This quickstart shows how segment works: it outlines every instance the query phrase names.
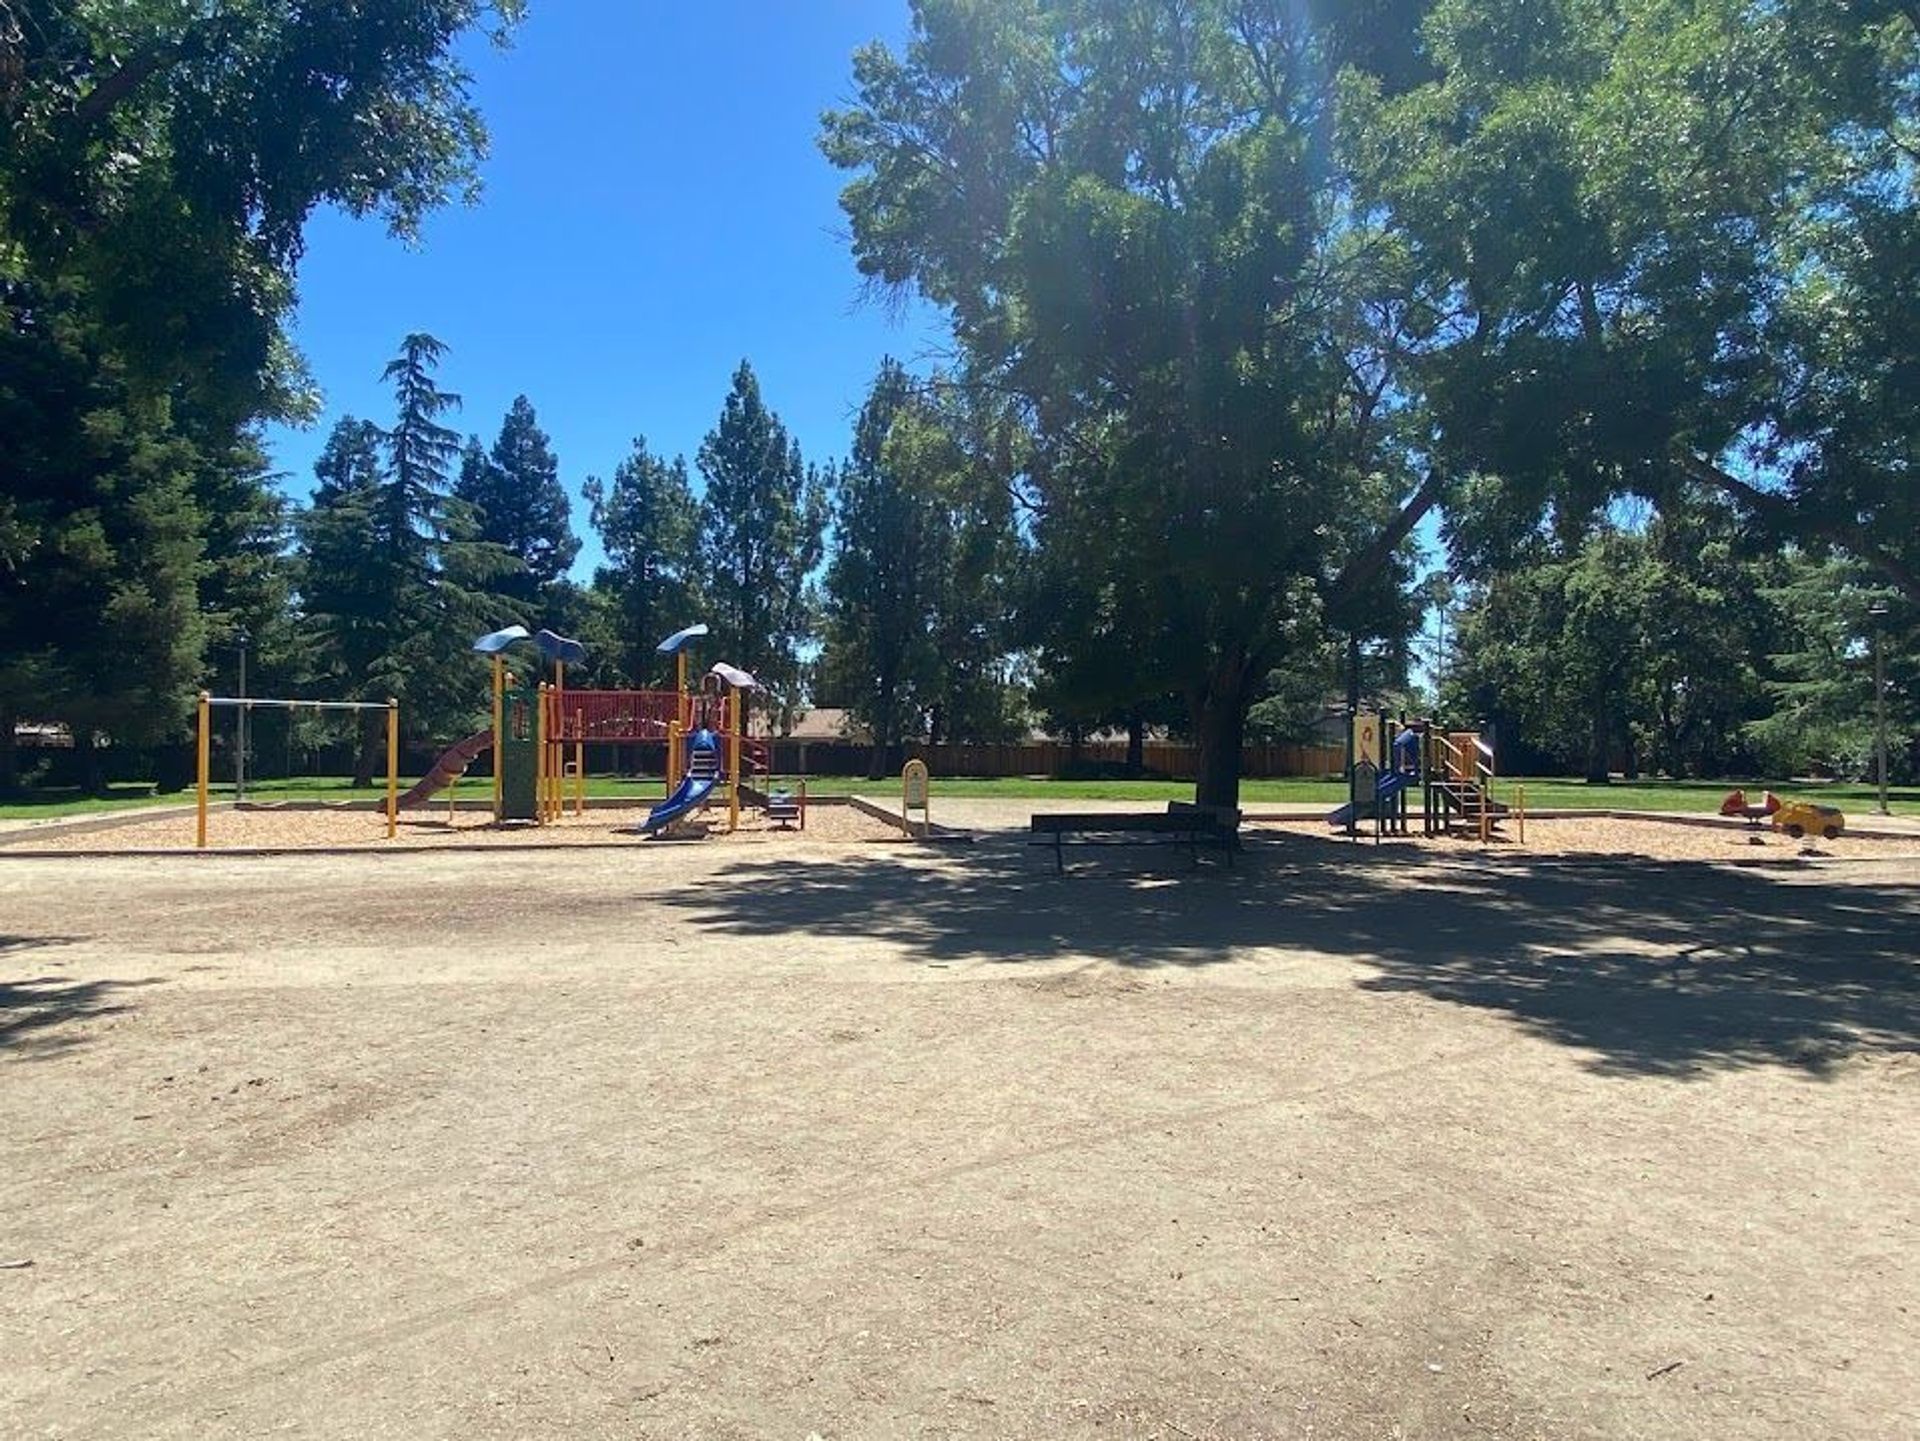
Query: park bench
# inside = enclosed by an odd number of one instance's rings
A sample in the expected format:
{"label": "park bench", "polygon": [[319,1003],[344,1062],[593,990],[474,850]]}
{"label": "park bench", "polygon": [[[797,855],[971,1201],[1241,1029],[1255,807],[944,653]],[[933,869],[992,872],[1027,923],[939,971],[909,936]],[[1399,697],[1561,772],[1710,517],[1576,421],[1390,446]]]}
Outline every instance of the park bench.
{"label": "park bench", "polygon": [[1198,866],[1200,845],[1217,845],[1224,849],[1232,866],[1238,842],[1239,813],[1172,801],[1166,813],[1051,813],[1032,816],[1030,845],[1049,845],[1054,849],[1057,872],[1064,872],[1064,849],[1069,837],[1083,837],[1070,843],[1081,845],[1135,845],[1186,842],[1194,865]]}

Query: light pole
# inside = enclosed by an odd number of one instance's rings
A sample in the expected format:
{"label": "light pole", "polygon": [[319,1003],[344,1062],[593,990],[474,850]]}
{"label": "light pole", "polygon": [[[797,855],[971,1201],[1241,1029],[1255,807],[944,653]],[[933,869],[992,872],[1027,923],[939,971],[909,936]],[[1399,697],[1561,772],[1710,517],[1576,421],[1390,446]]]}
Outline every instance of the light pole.
{"label": "light pole", "polygon": [[[237,742],[235,752],[235,804],[245,801],[246,762],[247,753],[249,708],[243,704],[237,710]],[[238,698],[244,701],[247,696],[247,658],[250,635],[242,628],[235,633],[238,650]]]}
{"label": "light pole", "polygon": [[1875,698],[1877,813],[1884,816],[1889,814],[1888,802],[1887,747],[1885,690],[1884,639],[1885,622],[1890,610],[1884,601],[1874,601],[1869,608],[1868,615],[1873,624],[1872,638],[1875,684]]}

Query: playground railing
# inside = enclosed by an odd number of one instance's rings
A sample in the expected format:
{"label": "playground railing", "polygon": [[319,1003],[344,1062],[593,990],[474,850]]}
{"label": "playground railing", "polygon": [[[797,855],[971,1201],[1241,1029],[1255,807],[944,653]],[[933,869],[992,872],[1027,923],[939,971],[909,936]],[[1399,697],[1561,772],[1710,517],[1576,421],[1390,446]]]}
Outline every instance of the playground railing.
{"label": "playground railing", "polygon": [[1481,791],[1481,802],[1479,808],[1479,837],[1483,844],[1491,839],[1494,788],[1496,779],[1493,747],[1477,735],[1474,739],[1474,774]]}
{"label": "playground railing", "polygon": [[666,738],[668,725],[680,719],[680,697],[673,692],[566,690],[559,698],[560,739],[567,741],[629,743],[636,742],[658,742]]}

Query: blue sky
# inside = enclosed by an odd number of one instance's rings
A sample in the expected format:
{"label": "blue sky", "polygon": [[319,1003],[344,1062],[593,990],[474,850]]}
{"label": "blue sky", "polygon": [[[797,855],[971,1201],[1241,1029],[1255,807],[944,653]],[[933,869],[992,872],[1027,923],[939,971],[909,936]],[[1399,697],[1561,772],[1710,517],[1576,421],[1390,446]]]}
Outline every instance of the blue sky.
{"label": "blue sky", "polygon": [[900,45],[909,27],[905,0],[703,0],[536,0],[510,51],[471,46],[476,95],[494,139],[479,205],[439,212],[411,250],[378,226],[324,213],[309,228],[295,336],[326,399],[322,420],[311,429],[271,431],[270,450],[290,492],[304,498],[325,433],[344,412],[388,422],[392,405],[378,375],[404,333],[424,329],[450,345],[441,383],[465,397],[458,425],[491,441],[512,398],[527,393],[554,442],[586,551],[577,570],[584,576],[600,556],[578,492],[588,474],[609,475],[637,434],[664,454],[693,454],[717,417],[735,365],[750,358],[767,397],[812,460],[845,454],[854,413],[883,354],[924,369],[945,339],[937,317],[918,306],[901,315],[863,297],[836,201],[843,179],[817,151],[818,114],[848,98],[853,50],[876,37]]}

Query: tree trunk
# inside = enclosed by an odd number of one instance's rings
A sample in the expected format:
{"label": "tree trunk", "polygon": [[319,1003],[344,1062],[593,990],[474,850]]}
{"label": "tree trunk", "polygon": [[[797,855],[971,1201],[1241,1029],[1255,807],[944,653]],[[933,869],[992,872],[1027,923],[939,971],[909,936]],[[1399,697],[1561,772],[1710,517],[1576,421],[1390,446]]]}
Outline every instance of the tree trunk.
{"label": "tree trunk", "polygon": [[20,792],[16,727],[17,718],[11,705],[0,703],[0,795],[16,795]]}
{"label": "tree trunk", "polygon": [[1144,771],[1144,747],[1145,721],[1143,715],[1137,710],[1129,714],[1126,765],[1126,773],[1131,778],[1140,778]]}
{"label": "tree trunk", "polygon": [[106,792],[106,782],[94,731],[90,726],[76,726],[73,733],[83,794],[92,797],[103,796]]}
{"label": "tree trunk", "polygon": [[1608,729],[1603,715],[1596,709],[1591,719],[1586,780],[1591,784],[1610,784],[1610,770],[1608,750]]}
{"label": "tree trunk", "polygon": [[371,788],[376,769],[379,765],[383,738],[375,722],[376,712],[361,712],[360,739],[356,754],[353,782],[354,789]]}
{"label": "tree trunk", "polygon": [[1234,693],[1193,698],[1194,731],[1198,746],[1196,801],[1198,805],[1238,809],[1245,721],[1249,703],[1244,687]]}
{"label": "tree trunk", "polygon": [[893,745],[899,740],[899,728],[895,712],[895,689],[890,685],[881,688],[877,696],[874,713],[873,738],[870,754],[867,779],[879,781],[888,774],[888,762]]}

